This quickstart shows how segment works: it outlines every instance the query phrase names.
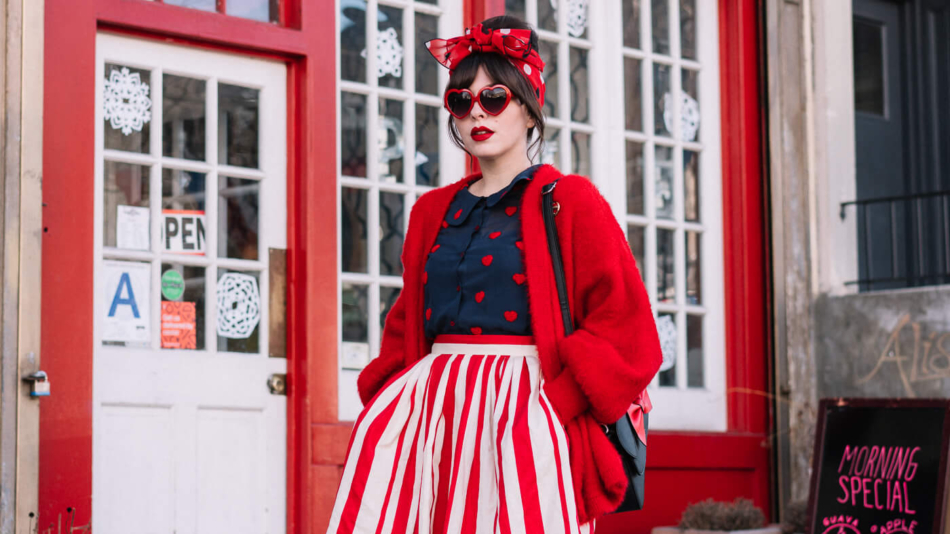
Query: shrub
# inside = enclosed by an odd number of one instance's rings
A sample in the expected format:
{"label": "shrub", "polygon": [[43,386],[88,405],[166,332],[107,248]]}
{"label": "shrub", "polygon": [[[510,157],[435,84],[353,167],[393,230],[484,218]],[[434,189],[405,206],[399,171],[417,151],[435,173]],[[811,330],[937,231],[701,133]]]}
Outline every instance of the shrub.
{"label": "shrub", "polygon": [[785,517],[781,527],[784,534],[793,534],[806,532],[808,522],[807,509],[807,501],[795,501],[788,504],[785,511]]}
{"label": "shrub", "polygon": [[751,500],[738,497],[733,503],[715,502],[711,499],[689,505],[683,512],[680,522],[679,527],[683,529],[732,531],[760,528],[764,526],[765,520],[763,512],[755,506]]}

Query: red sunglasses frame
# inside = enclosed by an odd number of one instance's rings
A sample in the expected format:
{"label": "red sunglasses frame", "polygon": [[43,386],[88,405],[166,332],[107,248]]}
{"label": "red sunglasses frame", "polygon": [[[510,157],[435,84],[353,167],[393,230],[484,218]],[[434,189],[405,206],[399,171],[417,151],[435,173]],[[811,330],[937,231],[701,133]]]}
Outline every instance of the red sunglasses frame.
{"label": "red sunglasses frame", "polygon": [[[448,89],[445,93],[443,99],[443,104],[445,108],[451,115],[457,119],[461,119],[469,115],[474,106],[476,100],[484,111],[489,114],[495,116],[499,115],[505,110],[512,100],[512,92],[508,87],[502,84],[495,84],[483,87],[475,93],[468,89]],[[482,93],[487,90],[491,90],[496,88],[500,88],[504,89],[506,95],[506,99],[504,104],[498,112],[492,113],[483,106],[480,98]],[[462,94],[467,93],[471,96],[470,105],[466,111],[460,115],[453,112],[448,103],[448,99],[451,94]]]}

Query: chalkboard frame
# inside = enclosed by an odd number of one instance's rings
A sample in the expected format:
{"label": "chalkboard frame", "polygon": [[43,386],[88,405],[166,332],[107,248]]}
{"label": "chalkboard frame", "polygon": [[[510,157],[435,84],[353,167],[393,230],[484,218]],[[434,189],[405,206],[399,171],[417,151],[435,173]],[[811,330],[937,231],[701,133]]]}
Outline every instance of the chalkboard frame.
{"label": "chalkboard frame", "polygon": [[934,524],[930,532],[944,534],[947,516],[948,450],[950,446],[950,399],[905,399],[883,398],[826,398],[820,400],[818,414],[809,491],[806,534],[817,534],[814,530],[818,493],[824,449],[827,413],[831,407],[878,408],[944,408],[943,426],[941,437],[941,457],[938,471],[943,475],[938,478],[938,483],[936,501],[939,505],[934,516]]}

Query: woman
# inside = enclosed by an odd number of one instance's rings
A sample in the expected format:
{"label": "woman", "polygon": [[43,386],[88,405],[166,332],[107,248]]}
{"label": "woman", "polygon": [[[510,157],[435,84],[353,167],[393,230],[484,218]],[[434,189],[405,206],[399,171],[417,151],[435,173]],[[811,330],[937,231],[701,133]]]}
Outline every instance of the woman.
{"label": "woman", "polygon": [[[649,301],[626,240],[606,201],[586,177],[566,176],[550,165],[532,165],[528,153],[544,140],[542,60],[537,54],[537,34],[517,18],[503,16],[486,20],[457,38],[427,42],[431,54],[451,72],[443,103],[450,112],[449,129],[456,144],[479,161],[481,172],[421,196],[413,207],[403,251],[404,288],[386,319],[380,354],[361,374],[357,385],[365,407],[354,427],[340,488],[328,532],[525,532],[570,533],[591,532],[595,518],[616,509],[627,487],[622,464],[599,424],[616,421],[653,377],[662,359]],[[541,187],[557,179],[554,197],[560,207],[556,217],[575,331],[565,338],[541,211]]]}

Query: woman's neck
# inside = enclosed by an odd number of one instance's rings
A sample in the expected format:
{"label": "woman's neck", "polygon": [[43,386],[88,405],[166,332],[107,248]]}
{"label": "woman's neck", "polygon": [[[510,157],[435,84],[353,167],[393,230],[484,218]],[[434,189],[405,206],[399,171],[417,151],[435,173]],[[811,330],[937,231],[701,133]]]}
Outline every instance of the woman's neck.
{"label": "woman's neck", "polygon": [[472,194],[479,196],[488,196],[505,188],[515,176],[530,166],[531,162],[523,149],[519,151],[512,151],[508,154],[495,158],[479,158],[479,164],[482,175],[481,179],[472,184],[469,190]]}

